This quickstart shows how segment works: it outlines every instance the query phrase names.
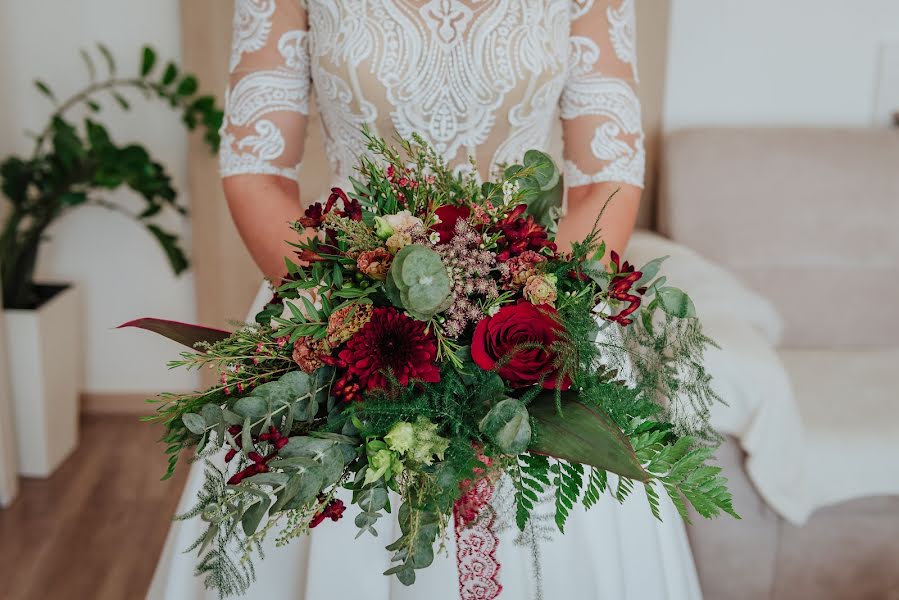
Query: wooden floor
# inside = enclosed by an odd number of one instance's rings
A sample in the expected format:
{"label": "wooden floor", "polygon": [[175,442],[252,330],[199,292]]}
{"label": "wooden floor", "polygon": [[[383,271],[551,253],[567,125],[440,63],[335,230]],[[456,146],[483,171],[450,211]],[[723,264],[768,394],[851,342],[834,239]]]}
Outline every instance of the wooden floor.
{"label": "wooden floor", "polygon": [[119,600],[142,599],[148,587],[186,476],[186,469],[181,469],[172,480],[160,482],[165,466],[164,450],[156,441],[162,432],[160,428],[139,422],[133,417],[92,416],[84,418],[80,446],[51,478],[46,480],[22,479],[20,496],[8,510],[0,510],[0,598],[7,600]]}

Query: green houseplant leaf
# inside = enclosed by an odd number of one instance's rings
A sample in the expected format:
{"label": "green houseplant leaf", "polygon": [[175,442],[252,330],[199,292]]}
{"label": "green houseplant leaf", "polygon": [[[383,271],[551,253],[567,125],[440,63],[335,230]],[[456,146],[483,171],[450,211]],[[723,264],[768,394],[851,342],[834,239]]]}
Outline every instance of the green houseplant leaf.
{"label": "green houseplant leaf", "polygon": [[554,390],[547,390],[540,394],[527,408],[537,424],[537,434],[528,448],[532,452],[603,469],[634,480],[648,481],[652,476],[644,470],[629,440],[602,410],[578,401],[575,392],[562,392],[561,412],[557,408]]}
{"label": "green houseplant leaf", "polygon": [[[159,64],[156,51],[150,47],[142,47],[138,70],[133,77],[117,77],[115,59],[106,45],[97,44],[98,62],[86,51],[79,52],[87,67],[90,83],[67,98],[58,97],[44,80],[35,80],[36,91],[54,102],[55,107],[42,131],[35,135],[34,150],[29,158],[10,157],[0,161],[0,188],[11,205],[12,211],[0,211],[0,255],[3,259],[0,269],[4,305],[8,308],[32,309],[40,303],[40,295],[34,282],[34,265],[46,231],[54,222],[73,209],[83,206],[98,206],[119,212],[139,222],[159,243],[175,273],[180,275],[189,265],[179,240],[179,236],[150,221],[166,209],[183,216],[187,210],[177,203],[177,194],[168,171],[141,144],[117,145],[102,124],[88,118],[79,124],[67,118],[71,110],[85,108],[96,115],[105,107],[104,96],[108,94],[121,108],[128,110],[131,105],[122,92],[141,91],[147,99],[164,101],[180,114],[182,122],[190,129],[203,127],[204,139],[212,151],[217,151],[220,141],[219,129],[224,115],[213,96],[198,96],[199,82],[193,75],[181,73],[175,63],[169,63],[159,82],[148,79]],[[142,210],[131,211],[127,206],[103,197],[103,192],[126,186],[141,196],[147,205]],[[97,66],[106,65],[106,75],[99,80]]]}

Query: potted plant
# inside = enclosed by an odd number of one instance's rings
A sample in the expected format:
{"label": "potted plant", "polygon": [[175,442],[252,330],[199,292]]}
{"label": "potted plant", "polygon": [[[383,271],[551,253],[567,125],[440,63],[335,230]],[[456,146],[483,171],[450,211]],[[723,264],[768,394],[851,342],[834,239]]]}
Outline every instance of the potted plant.
{"label": "potted plant", "polygon": [[[140,91],[147,100],[162,100],[179,112],[187,129],[204,128],[204,138],[213,152],[218,149],[222,112],[212,96],[198,94],[198,81],[193,75],[183,75],[173,62],[157,70],[157,53],[145,46],[138,75],[118,77],[112,53],[101,44],[94,55],[81,51],[91,80],[85,87],[66,99],[59,99],[45,82],[35,81],[36,89],[56,106],[42,131],[36,135],[33,152],[27,157],[11,156],[0,162],[0,186],[8,211],[0,227],[0,275],[20,472],[25,475],[48,476],[76,445],[79,384],[82,376],[81,315],[77,288],[73,283],[35,282],[34,271],[38,252],[50,226],[66,213],[84,206],[100,206],[123,213],[135,219],[159,242],[174,272],[181,273],[189,264],[176,236],[159,226],[157,219],[166,210],[186,215],[166,170],[141,144],[117,145],[97,117],[109,100],[127,112],[132,107],[125,94],[130,90]],[[127,186],[144,200],[143,210],[133,213],[104,197],[106,192]],[[68,119],[69,113],[76,109],[89,114],[78,124]],[[98,77],[97,61],[103,63],[104,77]]]}

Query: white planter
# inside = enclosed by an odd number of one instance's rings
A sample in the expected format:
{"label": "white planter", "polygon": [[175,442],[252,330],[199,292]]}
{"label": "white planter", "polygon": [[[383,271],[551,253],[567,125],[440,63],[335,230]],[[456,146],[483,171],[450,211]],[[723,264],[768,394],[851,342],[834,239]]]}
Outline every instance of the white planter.
{"label": "white planter", "polygon": [[3,319],[0,319],[0,508],[8,507],[15,500],[18,490],[18,470],[12,407],[6,355],[5,330]]}
{"label": "white planter", "polygon": [[70,285],[50,298],[35,310],[4,310],[6,333],[6,345],[16,437],[19,473],[25,476],[48,477],[74,449],[78,440],[79,401],[83,369],[82,320],[80,293],[74,285]]}

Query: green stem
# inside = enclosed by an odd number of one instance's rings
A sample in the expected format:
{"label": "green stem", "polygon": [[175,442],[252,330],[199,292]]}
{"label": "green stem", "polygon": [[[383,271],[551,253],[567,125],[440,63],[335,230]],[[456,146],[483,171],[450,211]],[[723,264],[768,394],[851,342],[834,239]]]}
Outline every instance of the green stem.
{"label": "green stem", "polygon": [[40,156],[42,148],[53,127],[53,121],[75,106],[89,99],[93,94],[121,87],[133,87],[146,91],[153,87],[141,78],[111,78],[104,81],[93,83],[64,101],[50,117],[47,125],[37,138],[31,159],[36,159]]}

